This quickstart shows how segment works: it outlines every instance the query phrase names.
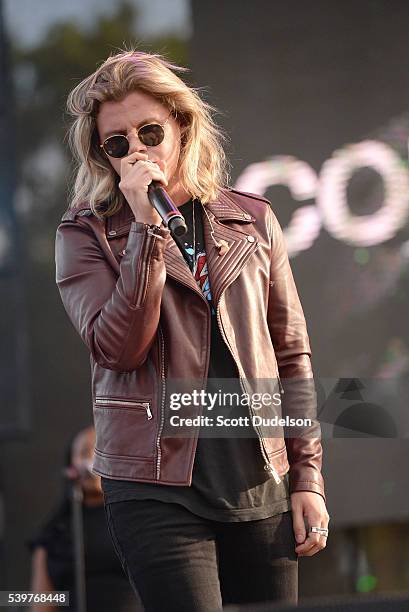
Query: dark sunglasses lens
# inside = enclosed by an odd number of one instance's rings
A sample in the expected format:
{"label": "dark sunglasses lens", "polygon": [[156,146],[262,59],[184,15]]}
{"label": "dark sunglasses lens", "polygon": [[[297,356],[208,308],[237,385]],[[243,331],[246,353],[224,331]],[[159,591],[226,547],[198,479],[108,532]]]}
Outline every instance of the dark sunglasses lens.
{"label": "dark sunglasses lens", "polygon": [[150,147],[159,145],[163,141],[164,137],[164,131],[162,126],[158,124],[151,124],[142,127],[138,133],[139,138],[145,145]]}
{"label": "dark sunglasses lens", "polygon": [[126,137],[121,135],[117,135],[109,138],[105,141],[104,145],[104,149],[109,156],[116,158],[120,158],[126,156],[128,152],[129,148],[129,143]]}

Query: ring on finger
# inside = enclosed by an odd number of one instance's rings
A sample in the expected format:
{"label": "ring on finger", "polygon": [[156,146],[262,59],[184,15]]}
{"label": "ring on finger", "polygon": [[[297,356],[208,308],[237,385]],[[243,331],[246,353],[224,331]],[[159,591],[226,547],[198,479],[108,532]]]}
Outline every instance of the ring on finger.
{"label": "ring on finger", "polygon": [[153,162],[152,161],[148,159],[149,160],[143,160],[129,161],[128,163],[133,166],[134,165],[139,161],[149,162],[150,163],[155,163]]}
{"label": "ring on finger", "polygon": [[322,536],[327,537],[328,537],[328,530],[327,528],[317,527],[310,527],[309,532],[312,533],[316,533]]}

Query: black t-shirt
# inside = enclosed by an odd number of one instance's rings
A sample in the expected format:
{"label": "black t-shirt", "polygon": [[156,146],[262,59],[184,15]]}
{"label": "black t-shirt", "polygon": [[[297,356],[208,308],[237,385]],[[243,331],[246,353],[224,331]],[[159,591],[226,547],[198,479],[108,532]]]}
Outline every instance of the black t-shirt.
{"label": "black t-shirt", "polygon": [[[291,510],[288,475],[284,476],[279,484],[265,471],[257,435],[251,425],[247,428],[240,427],[239,437],[226,431],[226,437],[212,436],[211,432],[199,434],[192,476],[192,485],[184,487],[101,478],[106,503],[134,499],[152,499],[181,504],[195,514],[209,519],[232,522],[262,519]],[[177,240],[186,251],[192,273],[209,302],[211,313],[211,336],[210,359],[206,392],[217,393],[220,389],[220,379],[228,379],[220,390],[241,393],[236,365],[220,332],[215,310],[212,301],[211,289],[208,275],[203,230],[202,205],[199,200],[190,201],[178,207],[185,218],[188,232]],[[217,405],[212,409],[212,416],[248,416],[248,407],[239,404],[233,408]],[[195,245],[193,248],[193,210],[195,222]]]}
{"label": "black t-shirt", "polygon": [[[102,504],[98,506],[82,506],[83,516],[85,579],[88,612],[143,612],[143,606],[137,599],[129,583],[114,549],[108,530],[104,508]],[[47,552],[47,568],[54,590],[70,591],[70,605],[66,610],[77,611],[74,565],[74,556],[70,500],[66,499],[61,506],[37,533],[26,544],[32,553],[36,547],[44,547]]]}

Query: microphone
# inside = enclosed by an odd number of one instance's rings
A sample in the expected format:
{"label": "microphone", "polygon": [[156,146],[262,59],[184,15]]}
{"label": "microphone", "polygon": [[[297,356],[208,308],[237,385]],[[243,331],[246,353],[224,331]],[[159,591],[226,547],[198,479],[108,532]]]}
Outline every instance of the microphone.
{"label": "microphone", "polygon": [[172,234],[177,236],[181,236],[186,233],[187,229],[184,217],[177,208],[159,181],[152,181],[148,187],[148,198],[152,206],[154,207],[161,217],[166,227],[168,227]]}

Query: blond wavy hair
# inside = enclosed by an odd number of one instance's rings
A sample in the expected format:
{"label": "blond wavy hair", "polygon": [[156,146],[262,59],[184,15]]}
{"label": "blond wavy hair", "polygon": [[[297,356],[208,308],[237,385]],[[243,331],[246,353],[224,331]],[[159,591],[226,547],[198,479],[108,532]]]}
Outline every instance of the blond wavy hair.
{"label": "blond wavy hair", "polygon": [[74,119],[68,130],[68,140],[75,162],[73,186],[69,196],[71,208],[86,202],[98,218],[111,216],[121,208],[126,200],[118,186],[120,179],[99,146],[99,140],[96,121],[100,106],[104,101],[119,101],[132,91],[140,90],[153,96],[166,106],[178,122],[181,130],[181,148],[178,167],[181,186],[192,196],[199,198],[204,205],[215,199],[221,188],[226,187],[229,181],[229,165],[222,145],[227,138],[225,132],[213,120],[214,107],[202,99],[199,94],[200,88],[189,87],[176,73],[188,72],[187,68],[172,64],[161,55],[134,50],[122,50],[104,61],[96,71],[78,84],[69,94],[67,101],[67,111]]}

